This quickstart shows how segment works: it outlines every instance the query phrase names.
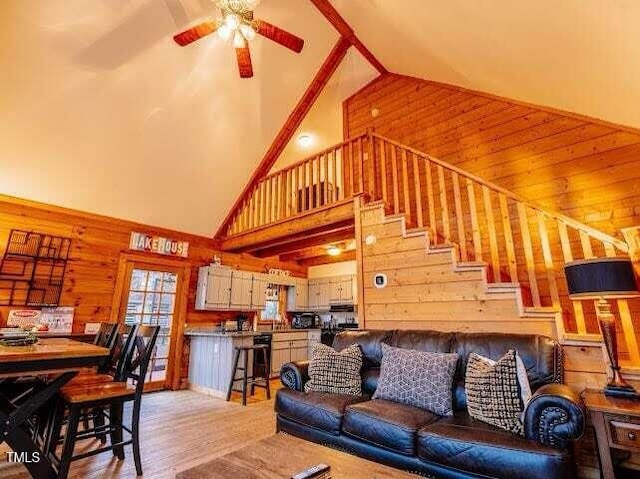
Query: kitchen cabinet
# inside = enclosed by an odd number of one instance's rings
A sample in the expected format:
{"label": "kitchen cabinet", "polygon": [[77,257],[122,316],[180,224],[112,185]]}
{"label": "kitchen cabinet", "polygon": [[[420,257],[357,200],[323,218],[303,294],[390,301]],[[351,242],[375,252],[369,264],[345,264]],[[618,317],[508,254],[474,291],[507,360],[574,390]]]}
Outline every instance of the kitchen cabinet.
{"label": "kitchen cabinet", "polygon": [[251,301],[251,309],[256,310],[261,310],[265,308],[266,296],[268,286],[269,282],[266,274],[255,273],[257,274],[253,274],[252,290]]}
{"label": "kitchen cabinet", "polygon": [[339,276],[331,278],[330,295],[330,302],[333,304],[354,304],[354,281],[355,279],[353,275],[346,275],[344,276]]}
{"label": "kitchen cabinet", "polygon": [[331,278],[317,278],[308,280],[309,296],[308,307],[310,310],[321,311],[328,311],[331,301]]}
{"label": "kitchen cabinet", "polygon": [[319,341],[320,335],[320,330],[310,330],[308,331],[282,332],[274,332],[272,337],[271,352],[271,371],[273,375],[279,375],[282,365],[288,362],[295,361],[303,361],[309,359],[310,341]]}
{"label": "kitchen cabinet", "polygon": [[227,309],[230,307],[232,274],[233,270],[225,267],[201,267],[199,271],[196,301],[196,309]]}
{"label": "kitchen cabinet", "polygon": [[308,283],[306,279],[296,279],[295,284],[289,288],[287,296],[287,311],[305,311],[309,309],[309,294]]}
{"label": "kitchen cabinet", "polygon": [[230,309],[237,309],[242,310],[249,309],[252,304],[252,296],[253,274],[250,272],[234,270],[231,275],[230,302]]}

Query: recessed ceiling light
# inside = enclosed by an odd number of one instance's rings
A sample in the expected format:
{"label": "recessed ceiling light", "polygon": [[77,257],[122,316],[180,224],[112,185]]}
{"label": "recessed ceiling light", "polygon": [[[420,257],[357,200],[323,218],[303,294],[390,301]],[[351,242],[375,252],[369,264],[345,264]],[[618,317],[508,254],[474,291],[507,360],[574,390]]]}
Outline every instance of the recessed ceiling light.
{"label": "recessed ceiling light", "polygon": [[327,248],[327,253],[331,256],[336,256],[340,255],[342,251],[338,246],[332,245]]}
{"label": "recessed ceiling light", "polygon": [[300,135],[297,140],[299,145],[304,148],[307,148],[311,146],[313,142],[313,139],[311,135],[306,133]]}

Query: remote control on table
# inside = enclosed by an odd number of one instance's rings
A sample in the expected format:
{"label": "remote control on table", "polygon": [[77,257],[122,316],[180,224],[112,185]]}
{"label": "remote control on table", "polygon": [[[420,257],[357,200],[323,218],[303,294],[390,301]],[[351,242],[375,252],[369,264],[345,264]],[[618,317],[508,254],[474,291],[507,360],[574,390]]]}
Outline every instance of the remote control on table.
{"label": "remote control on table", "polygon": [[313,466],[312,466],[307,469],[296,474],[291,477],[291,479],[306,479],[319,478],[330,470],[330,466],[326,464],[318,464]]}

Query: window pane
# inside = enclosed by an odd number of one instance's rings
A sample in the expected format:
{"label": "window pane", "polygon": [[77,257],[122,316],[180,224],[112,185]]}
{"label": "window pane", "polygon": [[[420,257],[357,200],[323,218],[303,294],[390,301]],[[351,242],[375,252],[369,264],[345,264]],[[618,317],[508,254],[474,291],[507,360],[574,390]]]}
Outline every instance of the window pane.
{"label": "window pane", "polygon": [[156,323],[157,317],[154,315],[148,314],[144,314],[142,317],[142,324],[149,325],[155,325]]}
{"label": "window pane", "polygon": [[164,328],[169,328],[171,324],[171,315],[161,314],[158,317],[158,323],[156,323]]}
{"label": "window pane", "polygon": [[147,277],[147,270],[141,270],[135,269],[132,271],[131,284],[130,289],[136,291],[143,291],[146,289]]}
{"label": "window pane", "polygon": [[155,271],[149,271],[149,277],[147,285],[147,291],[160,291],[162,286],[162,273]]}
{"label": "window pane", "polygon": [[162,294],[159,309],[161,313],[168,314],[172,314],[174,311],[175,295],[171,294]]}
{"label": "window pane", "polygon": [[173,273],[164,273],[163,280],[163,285],[162,292],[176,292],[177,278],[177,274]]}
{"label": "window pane", "polygon": [[157,313],[159,310],[159,293],[147,293],[145,298],[144,305],[144,313]]}
{"label": "window pane", "polygon": [[142,313],[144,297],[144,293],[130,291],[127,306],[127,314],[134,313]]}

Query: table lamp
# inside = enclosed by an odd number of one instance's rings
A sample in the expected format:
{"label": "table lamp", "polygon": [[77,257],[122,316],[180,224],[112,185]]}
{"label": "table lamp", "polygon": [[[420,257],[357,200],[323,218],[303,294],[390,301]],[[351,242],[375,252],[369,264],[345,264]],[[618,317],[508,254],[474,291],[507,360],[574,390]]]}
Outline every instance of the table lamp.
{"label": "table lamp", "polygon": [[640,296],[631,260],[627,258],[597,258],[570,262],[565,265],[565,272],[568,285],[569,297],[573,300],[596,300],[596,310],[598,321],[613,373],[612,379],[605,388],[604,393],[609,396],[633,398],[640,398],[633,387],[626,383],[620,373],[615,322],[608,299],[624,299]]}

